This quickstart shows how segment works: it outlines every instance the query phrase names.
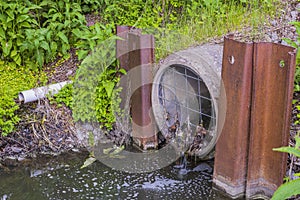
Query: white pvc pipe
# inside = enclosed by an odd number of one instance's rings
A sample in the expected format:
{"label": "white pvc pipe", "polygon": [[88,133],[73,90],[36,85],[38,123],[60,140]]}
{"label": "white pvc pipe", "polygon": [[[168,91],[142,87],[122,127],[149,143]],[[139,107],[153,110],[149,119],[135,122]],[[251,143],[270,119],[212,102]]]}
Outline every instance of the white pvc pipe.
{"label": "white pvc pipe", "polygon": [[36,88],[20,92],[18,96],[20,102],[22,101],[25,103],[36,101],[38,100],[46,97],[46,95],[52,95],[57,94],[62,87],[69,83],[71,83],[71,81],[64,81],[66,82],[62,82],[46,86]]}

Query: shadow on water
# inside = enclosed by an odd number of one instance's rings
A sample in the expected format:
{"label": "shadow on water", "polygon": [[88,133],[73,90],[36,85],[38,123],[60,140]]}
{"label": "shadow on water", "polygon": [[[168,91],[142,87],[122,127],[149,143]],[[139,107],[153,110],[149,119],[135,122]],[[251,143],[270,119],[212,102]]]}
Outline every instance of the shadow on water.
{"label": "shadow on water", "polygon": [[213,161],[193,163],[186,160],[185,156],[169,166],[159,170],[148,173],[144,173],[134,174],[113,170],[98,161],[84,169],[80,168],[88,154],[69,153],[53,158],[38,158],[29,164],[24,164],[18,167],[13,167],[4,169],[0,168],[0,200],[13,199],[19,200],[28,199],[32,200],[51,199],[118,199],[139,199],[143,200],[148,199],[220,199],[227,199],[212,189],[212,183]]}

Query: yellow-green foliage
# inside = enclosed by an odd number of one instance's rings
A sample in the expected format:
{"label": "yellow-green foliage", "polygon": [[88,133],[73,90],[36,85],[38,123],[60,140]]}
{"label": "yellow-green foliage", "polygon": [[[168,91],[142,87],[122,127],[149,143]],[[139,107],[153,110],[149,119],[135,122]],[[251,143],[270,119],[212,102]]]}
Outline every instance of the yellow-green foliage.
{"label": "yellow-green foliage", "polygon": [[[35,86],[37,82],[39,76],[35,73],[25,68],[15,67],[14,64],[6,63],[6,64],[2,61],[0,61],[0,132],[2,135],[6,135],[14,129],[14,125],[21,119],[16,115],[16,110],[20,107],[15,101],[18,93],[23,90],[29,89]],[[41,77],[46,77],[42,75]]]}

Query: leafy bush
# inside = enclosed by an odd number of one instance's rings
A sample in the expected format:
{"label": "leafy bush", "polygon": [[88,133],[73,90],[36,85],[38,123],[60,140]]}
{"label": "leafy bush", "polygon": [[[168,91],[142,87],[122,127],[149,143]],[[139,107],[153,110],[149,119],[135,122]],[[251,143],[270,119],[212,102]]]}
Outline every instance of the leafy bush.
{"label": "leafy bush", "polygon": [[87,27],[81,30],[77,28],[75,28],[72,32],[78,39],[76,43],[75,42],[75,46],[78,50],[77,51],[78,59],[81,60],[83,59],[87,56],[89,52],[93,51],[95,47],[101,43],[101,42],[110,37],[113,36],[113,31],[114,27],[111,24],[105,25],[98,23],[95,24],[89,27]]}
{"label": "leafy bush", "polygon": [[115,114],[116,110],[113,109],[115,108],[119,108],[120,101],[121,101],[118,96],[119,92],[120,92],[121,88],[114,90],[120,79],[117,73],[125,73],[125,70],[121,69],[120,70],[116,70],[115,66],[110,66],[105,69],[105,71],[100,75],[99,79],[99,83],[97,87],[96,92],[95,107],[97,120],[101,123],[101,125],[109,129],[113,128],[112,127],[112,123],[116,121]]}
{"label": "leafy bush", "polygon": [[101,126],[110,129],[115,121],[115,108],[119,107],[120,100],[117,96],[121,89],[115,89],[115,87],[118,83],[120,78],[118,74],[126,72],[122,69],[118,69],[115,56],[115,44],[117,37],[113,37],[96,47],[92,54],[86,57],[83,61],[78,70],[73,84],[66,85],[59,93],[54,96],[57,103],[64,103],[72,109],[73,113],[73,117],[75,121],[92,122],[99,122]]}
{"label": "leafy bush", "polygon": [[[272,198],[272,200],[278,200],[287,199],[292,196],[300,194],[300,178],[294,180],[292,180],[285,183],[280,186],[275,192]],[[300,158],[300,136],[299,131],[298,133],[295,137],[295,141],[296,141],[295,147],[285,147],[275,148],[272,150],[276,151],[283,152],[287,153],[292,154],[297,157]],[[300,177],[300,173],[296,174],[294,175]]]}
{"label": "leafy bush", "polygon": [[[86,19],[82,12],[94,10],[103,3],[102,1],[88,0],[75,2],[67,0],[54,1],[52,0],[44,0],[35,5],[36,1],[26,1],[16,0],[7,2],[7,1],[0,0],[0,19],[1,23],[0,30],[0,46],[1,44],[0,54],[1,58],[9,62],[13,62],[19,66],[23,65],[32,66],[35,70],[38,65],[40,70],[44,63],[51,61],[58,56],[66,56],[71,46],[75,46],[84,50],[93,50],[91,43],[95,40],[99,40],[98,34],[105,35],[99,32],[99,26],[88,28],[86,25]],[[79,49],[80,60],[87,56]],[[80,42],[83,38],[88,41],[88,43]],[[88,5],[94,7],[88,9]],[[102,29],[106,31],[105,26]]]}
{"label": "leafy bush", "polygon": [[1,46],[0,53],[1,58],[7,61],[12,61],[19,66],[24,63],[24,58],[23,53],[20,48],[25,38],[24,33],[26,29],[35,29],[38,27],[38,23],[30,12],[39,7],[32,5],[26,6],[20,1],[14,0],[16,1],[8,1],[0,0],[0,19],[1,23],[0,30],[0,42]]}

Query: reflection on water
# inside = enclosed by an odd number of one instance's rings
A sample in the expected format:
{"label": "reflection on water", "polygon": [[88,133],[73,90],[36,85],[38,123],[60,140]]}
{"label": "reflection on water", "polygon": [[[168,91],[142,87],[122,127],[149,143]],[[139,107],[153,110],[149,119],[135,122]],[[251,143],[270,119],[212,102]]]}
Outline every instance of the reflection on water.
{"label": "reflection on water", "polygon": [[45,199],[118,199],[122,200],[129,199],[153,200],[160,199],[226,199],[212,189],[212,162],[194,164],[196,163],[187,162],[185,169],[185,173],[179,173],[182,168],[178,168],[180,161],[162,169],[149,173],[135,174],[112,170],[98,161],[85,169],[79,169],[83,163],[86,155],[76,154],[68,154],[51,159],[41,158],[29,165],[8,170],[0,169],[0,200],[13,199],[38,199],[36,200]]}

